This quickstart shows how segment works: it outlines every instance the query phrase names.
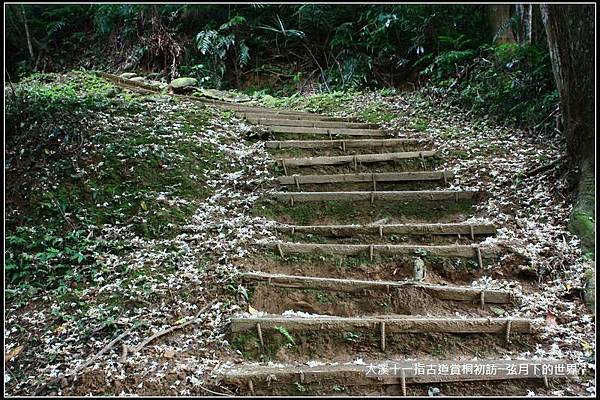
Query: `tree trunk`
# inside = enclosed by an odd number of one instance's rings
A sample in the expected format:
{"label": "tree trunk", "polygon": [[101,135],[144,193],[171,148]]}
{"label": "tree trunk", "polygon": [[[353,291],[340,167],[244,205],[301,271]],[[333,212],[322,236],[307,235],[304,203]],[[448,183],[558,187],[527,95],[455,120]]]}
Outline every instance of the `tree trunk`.
{"label": "tree trunk", "polygon": [[522,45],[526,44],[530,44],[532,40],[532,11],[533,7],[532,4],[515,4],[515,10],[516,14],[519,20],[519,30],[517,33],[517,42]]}
{"label": "tree trunk", "polygon": [[495,39],[495,42],[500,44],[505,43],[515,43],[514,35],[511,28],[511,4],[499,4],[497,5],[489,5],[487,10],[488,12],[488,21],[491,29],[492,29],[491,33]]}
{"label": "tree trunk", "polygon": [[594,5],[555,5],[541,4],[540,8],[546,31],[553,70],[560,98],[560,104],[567,147],[567,154],[571,166],[577,173],[577,197],[574,208],[569,220],[569,229],[580,238],[583,252],[595,253],[595,143],[594,121],[595,113],[594,97],[595,77],[595,25],[594,21],[595,11]]}
{"label": "tree trunk", "polygon": [[21,5],[21,9],[23,21],[25,29],[26,36],[28,48],[32,63],[36,61],[34,56],[31,38],[30,34],[26,17],[26,14],[24,5]]}

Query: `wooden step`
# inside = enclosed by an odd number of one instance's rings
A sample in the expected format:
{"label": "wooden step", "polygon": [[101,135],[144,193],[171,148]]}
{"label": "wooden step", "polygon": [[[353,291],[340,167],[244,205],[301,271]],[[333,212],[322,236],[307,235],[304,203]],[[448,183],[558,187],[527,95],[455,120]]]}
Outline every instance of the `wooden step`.
{"label": "wooden step", "polygon": [[[288,234],[313,234],[328,237],[350,237],[358,235],[376,235],[381,237],[392,234],[405,235],[463,235],[472,239],[476,236],[485,235],[496,235],[496,229],[494,225],[490,223],[463,222],[461,223],[418,223],[396,224],[342,225],[292,225],[276,223],[275,228],[279,233]],[[185,225],[180,227],[181,231],[189,232],[196,231],[201,228],[196,225]]]}
{"label": "wooden step", "polygon": [[288,254],[315,254],[342,255],[357,255],[363,253],[369,253],[371,260],[377,254],[389,256],[394,255],[416,255],[420,251],[425,251],[429,255],[441,257],[459,257],[470,258],[475,257],[485,259],[497,258],[501,253],[499,247],[492,245],[441,245],[373,244],[349,244],[313,243],[265,242],[263,245],[270,249],[276,249],[280,255],[284,256]]}
{"label": "wooden step", "polygon": [[403,160],[408,159],[422,159],[426,157],[434,157],[438,152],[431,150],[426,151],[394,152],[389,153],[365,154],[334,156],[311,157],[289,158],[281,158],[276,160],[284,167],[310,166],[323,165],[333,165],[353,163],[356,169],[358,163],[386,162]]}
{"label": "wooden step", "polygon": [[[445,360],[421,358],[417,360],[368,359],[360,363],[317,363],[317,365],[298,364],[276,365],[245,364],[222,369],[217,372],[219,379],[225,384],[249,387],[251,393],[255,388],[299,383],[306,385],[314,384],[324,388],[330,388],[335,385],[347,386],[402,385],[403,395],[407,394],[404,385],[415,384],[484,381],[496,381],[539,378],[573,378],[573,374],[561,373],[555,371],[569,371],[568,365],[565,361],[544,359],[526,360],[482,359],[457,359]],[[552,365],[543,369],[540,365]],[[436,373],[426,373],[432,370]]]}
{"label": "wooden step", "polygon": [[363,234],[368,235],[379,235],[380,237],[391,234],[410,235],[464,235],[473,239],[477,235],[496,235],[496,229],[493,224],[475,223],[421,223],[419,224],[398,224],[376,225],[311,225],[305,226],[280,224],[276,228],[278,232],[292,234],[296,233],[313,234],[322,236],[337,237],[349,237]]}
{"label": "wooden step", "polygon": [[275,330],[275,327],[282,327],[289,331],[336,331],[379,330],[382,323],[385,323],[385,331],[389,333],[442,333],[461,334],[472,333],[505,334],[508,328],[509,333],[532,333],[533,327],[531,320],[522,318],[470,318],[448,317],[387,316],[342,317],[317,315],[306,317],[267,315],[268,316],[232,317],[230,327],[232,333],[256,330],[258,323],[263,333],[268,330]]}
{"label": "wooden step", "polygon": [[298,149],[321,149],[330,148],[343,150],[357,148],[367,148],[371,149],[402,146],[408,146],[425,145],[431,143],[431,140],[426,138],[399,138],[395,139],[363,139],[333,140],[295,140],[273,141],[265,141],[266,148],[281,149],[297,148]]}
{"label": "wooden step", "polygon": [[283,176],[277,177],[281,185],[296,185],[299,190],[299,185],[304,184],[321,184],[344,183],[372,183],[376,191],[376,182],[403,182],[426,181],[436,181],[441,180],[446,183],[449,179],[453,179],[454,175],[452,171],[425,171],[370,173],[340,174],[314,175],[299,175]]}
{"label": "wooden step", "polygon": [[240,116],[246,119],[261,119],[284,120],[309,121],[341,122],[360,122],[356,117],[336,117],[304,112],[299,112],[296,114],[289,114],[278,113],[276,109],[271,109],[267,112],[246,112],[240,113]]}
{"label": "wooden step", "polygon": [[346,201],[370,201],[372,202],[381,200],[388,201],[407,201],[412,200],[427,201],[474,200],[483,197],[485,192],[473,191],[432,190],[434,191],[348,191],[326,192],[276,192],[272,194],[273,198],[279,201],[284,201],[288,202],[292,205],[296,202],[304,202],[335,201],[339,200]]}
{"label": "wooden step", "polygon": [[336,135],[355,136],[371,136],[380,137],[385,136],[384,131],[377,129],[354,129],[332,128],[314,128],[306,127],[284,126],[269,126],[268,129],[274,133],[283,133],[302,134],[327,135],[332,136]]}
{"label": "wooden step", "polygon": [[423,291],[431,296],[440,300],[446,300],[466,302],[476,302],[480,304],[482,299],[487,303],[506,304],[513,302],[511,292],[499,290],[480,289],[471,287],[438,285],[419,283],[408,281],[403,282],[395,281],[376,281],[298,276],[277,274],[271,274],[260,272],[241,273],[242,280],[246,282],[265,282],[272,286],[288,288],[325,290],[354,293],[366,290],[399,290],[405,288],[415,288]]}
{"label": "wooden step", "polygon": [[256,118],[249,117],[245,119],[250,123],[268,126],[286,126],[299,127],[322,128],[358,129],[377,129],[379,125],[375,124],[350,122],[334,121],[304,120],[296,119],[282,119]]}

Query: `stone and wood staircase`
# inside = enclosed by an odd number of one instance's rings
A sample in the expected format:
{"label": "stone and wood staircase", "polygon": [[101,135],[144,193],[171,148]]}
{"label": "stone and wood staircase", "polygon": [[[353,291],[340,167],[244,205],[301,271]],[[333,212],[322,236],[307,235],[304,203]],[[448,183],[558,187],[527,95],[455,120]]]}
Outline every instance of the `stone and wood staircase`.
{"label": "stone and wood staircase", "polygon": [[[437,153],[426,138],[394,137],[374,125],[353,120],[292,111],[257,110],[238,106],[237,110],[248,122],[268,129],[271,138],[264,144],[275,156],[281,174],[278,178],[279,189],[269,200],[282,215],[276,229],[281,240],[263,243],[265,256],[248,265],[241,277],[244,283],[260,293],[260,299],[250,298],[252,312],[232,318],[230,326],[230,342],[237,343],[246,362],[220,370],[218,380],[241,394],[286,394],[327,393],[366,394],[370,393],[425,394],[425,389],[410,391],[410,385],[438,385],[446,383],[484,382],[472,395],[489,393],[486,385],[492,381],[502,383],[533,376],[511,373],[518,363],[505,357],[524,349],[535,331],[534,323],[528,319],[499,317],[493,308],[510,308],[517,300],[511,292],[470,287],[468,279],[477,277],[488,260],[500,257],[502,249],[481,241],[497,232],[492,224],[466,221],[464,203],[471,204],[485,197],[484,193],[443,189],[454,177],[452,171],[435,169]],[[414,219],[402,214],[402,208],[392,208],[386,218],[374,222],[376,212],[394,203],[414,205],[408,208]],[[463,269],[476,272],[440,272],[435,269],[447,259],[459,259]],[[337,202],[349,203],[352,208],[339,220],[339,211],[325,205]],[[418,365],[427,365],[430,370],[443,371],[453,369],[451,374],[418,374]],[[356,258],[361,267],[351,272],[340,265]],[[295,222],[293,209],[303,207],[301,223]],[[473,374],[473,368],[494,369],[494,374]],[[526,369],[534,360],[519,361],[519,368]],[[536,375],[536,381],[547,385],[549,379]],[[426,299],[420,307],[406,304]],[[369,366],[379,366],[378,373],[373,369],[368,374]],[[435,208],[436,212],[428,216],[427,208]],[[441,344],[451,349],[437,352]],[[350,346],[335,347],[345,340]],[[436,220],[446,210],[450,215]],[[468,349],[456,354],[453,349]],[[395,369],[395,374],[380,372]]]}

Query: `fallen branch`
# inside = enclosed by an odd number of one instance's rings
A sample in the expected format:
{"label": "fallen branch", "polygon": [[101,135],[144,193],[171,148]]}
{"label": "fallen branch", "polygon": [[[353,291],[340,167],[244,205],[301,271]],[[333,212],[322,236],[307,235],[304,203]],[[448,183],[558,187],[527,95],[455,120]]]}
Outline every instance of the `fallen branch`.
{"label": "fallen branch", "polygon": [[138,352],[149,343],[157,338],[165,335],[176,330],[183,328],[189,325],[198,321],[199,316],[214,304],[218,299],[214,299],[203,308],[190,320],[186,322],[172,326],[156,333],[145,340],[139,345],[132,349],[132,353],[136,353]]}
{"label": "fallen branch", "polygon": [[535,168],[526,172],[525,171],[524,177],[531,177],[542,173],[547,171],[551,169],[558,164],[563,161],[563,157],[560,158],[551,162]]}
{"label": "fallen branch", "polygon": [[138,325],[134,325],[134,326],[130,328],[116,337],[110,342],[102,349],[98,352],[91,358],[70,372],[65,373],[60,375],[53,379],[43,384],[37,388],[34,395],[37,396],[42,389],[55,383],[69,376],[78,374],[82,370],[90,365],[98,359],[102,355],[112,348],[117,343],[130,333]]}

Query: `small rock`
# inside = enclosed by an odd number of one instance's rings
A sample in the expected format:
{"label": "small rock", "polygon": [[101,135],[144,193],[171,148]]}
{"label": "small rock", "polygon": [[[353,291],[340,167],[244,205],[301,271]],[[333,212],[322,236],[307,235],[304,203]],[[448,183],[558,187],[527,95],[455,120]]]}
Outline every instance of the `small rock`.
{"label": "small rock", "polygon": [[428,390],[428,396],[431,397],[438,396],[440,393],[440,389],[436,387],[429,387]]}
{"label": "small rock", "polygon": [[132,72],[125,72],[120,75],[120,77],[126,79],[130,79],[137,76],[137,74]]}
{"label": "small rock", "polygon": [[174,358],[175,354],[175,352],[171,350],[167,350],[163,353],[163,357],[168,358]]}
{"label": "small rock", "polygon": [[246,102],[252,100],[249,96],[242,94],[237,94],[226,91],[223,91],[215,89],[205,89],[200,89],[200,93],[205,97],[211,98],[223,101],[234,102]]}
{"label": "small rock", "polygon": [[414,279],[418,281],[423,281],[421,280],[425,279],[426,274],[425,263],[422,259],[417,257],[414,261]]}
{"label": "small rock", "polygon": [[490,306],[490,310],[495,314],[498,316],[501,316],[505,314],[506,312],[505,310],[499,307],[495,306]]}
{"label": "small rock", "polygon": [[145,81],[145,78],[143,77],[135,77],[128,79],[135,82],[141,82]]}
{"label": "small rock", "polygon": [[183,92],[192,88],[197,85],[197,80],[194,78],[185,77],[181,77],[181,78],[174,79],[169,85],[170,88],[175,92]]}

